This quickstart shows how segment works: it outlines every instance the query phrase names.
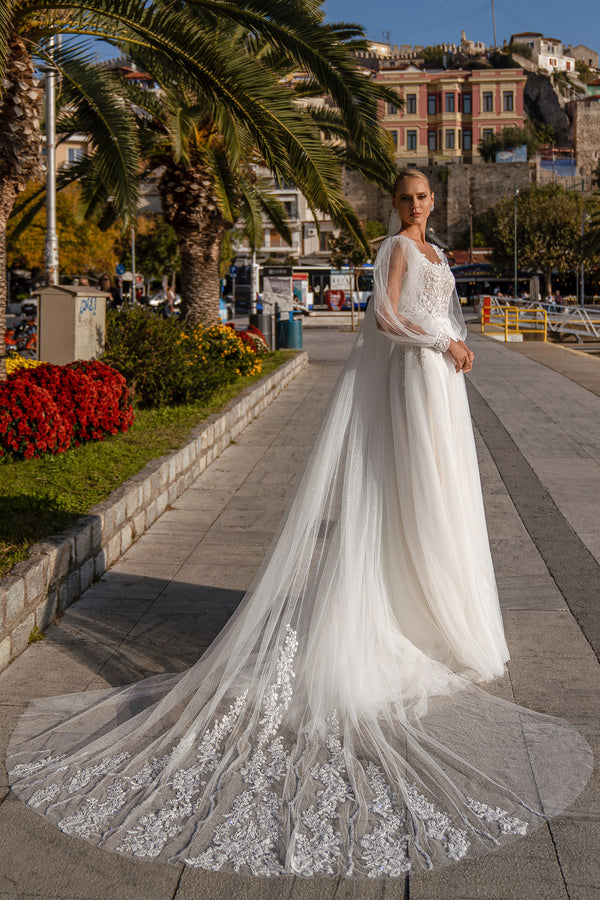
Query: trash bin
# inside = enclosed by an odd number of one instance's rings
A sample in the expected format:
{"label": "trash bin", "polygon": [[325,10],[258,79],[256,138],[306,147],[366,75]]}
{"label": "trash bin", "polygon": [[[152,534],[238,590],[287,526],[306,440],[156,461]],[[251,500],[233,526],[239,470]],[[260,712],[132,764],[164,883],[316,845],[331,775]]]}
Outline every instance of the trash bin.
{"label": "trash bin", "polygon": [[294,319],[292,313],[290,313],[290,320],[288,323],[288,343],[287,345],[289,349],[302,349],[303,345],[302,326],[302,319]]}
{"label": "trash bin", "polygon": [[290,311],[288,314],[288,320],[282,319],[278,319],[276,332],[277,340],[277,348],[282,349],[302,349],[302,320],[294,320],[294,313]]}

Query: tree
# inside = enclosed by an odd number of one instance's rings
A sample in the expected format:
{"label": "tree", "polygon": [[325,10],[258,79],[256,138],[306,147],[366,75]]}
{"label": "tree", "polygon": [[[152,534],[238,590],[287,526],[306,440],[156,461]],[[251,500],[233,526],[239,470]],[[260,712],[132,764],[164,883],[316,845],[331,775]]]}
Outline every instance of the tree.
{"label": "tree", "polygon": [[[103,231],[93,219],[84,219],[81,210],[81,191],[75,184],[58,193],[57,199],[57,226],[61,271],[63,275],[86,275],[95,277],[104,271],[113,271],[118,260],[115,245],[120,236],[120,230],[113,226]],[[19,229],[21,214],[17,213],[9,219],[7,230],[7,261],[9,266],[16,266],[32,269],[44,267],[45,213],[41,209],[30,221],[26,229]],[[25,198],[35,192],[37,186],[32,183],[25,192]]]}
{"label": "tree", "polygon": [[357,271],[369,260],[369,255],[362,244],[357,242],[354,236],[342,232],[329,238],[330,260],[331,267],[340,269],[348,265],[350,272],[350,302],[352,327],[354,331],[354,293],[356,289],[356,281]]}
{"label": "tree", "polygon": [[[170,283],[174,282],[175,275],[181,271],[181,259],[176,234],[160,213],[138,215],[135,228],[135,242],[136,270],[148,280],[162,280],[164,275],[170,276]],[[120,261],[128,270],[132,264],[130,234],[120,234],[115,247]]]}
{"label": "tree", "polygon": [[[552,273],[573,271],[581,263],[582,253],[581,229],[582,215],[586,207],[592,207],[590,199],[559,185],[550,184],[543,186],[532,186],[522,191],[516,198],[517,212],[517,242],[519,266],[533,271],[542,270],[546,294],[552,293]],[[503,266],[511,266],[514,259],[514,196],[508,195],[482,218],[481,226],[489,246],[493,248],[495,262]],[[593,262],[592,256],[587,255],[588,262]]]}
{"label": "tree", "polygon": [[542,123],[528,121],[523,128],[515,126],[504,127],[499,134],[492,134],[481,139],[478,146],[479,152],[485,162],[491,163],[495,161],[497,152],[525,144],[527,148],[527,159],[534,157],[540,145],[553,141],[555,136],[553,127]]}
{"label": "tree", "polygon": [[[136,46],[153,53],[155,64],[171,71],[174,78],[184,72],[189,79],[206,77],[193,19],[187,8],[164,0],[71,0],[63,6],[31,0],[4,0],[0,5],[0,347],[4,347],[6,300],[6,226],[16,200],[30,181],[40,177],[42,170],[42,139],[40,126],[43,110],[43,99],[35,70],[52,68],[59,74],[61,87],[61,112],[58,133],[82,133],[88,137],[91,154],[63,174],[63,183],[85,175],[82,187],[88,217],[104,207],[109,195],[113,211],[125,223],[135,215],[140,161],[136,141],[134,116],[124,97],[119,80],[94,63],[91,41],[99,39],[110,42],[121,52],[133,53]],[[22,222],[33,220],[40,206],[39,195],[23,213]],[[5,359],[0,355],[0,378],[5,377]],[[65,36],[61,47],[51,46],[58,35]],[[198,56],[190,52],[190,47],[198,48]]]}
{"label": "tree", "polygon": [[[276,25],[288,28],[285,45],[274,25],[272,33],[259,33],[255,17],[240,7],[237,26],[218,19],[219,77],[232,86],[228,102],[218,102],[185,84],[162,82],[159,96],[135,89],[132,99],[139,111],[148,170],[156,171],[165,217],[177,235],[182,261],[181,286],[184,312],[191,323],[217,321],[222,246],[226,234],[239,219],[252,247],[261,244],[264,220],[270,221],[286,240],[291,240],[285,213],[266,181],[255,174],[260,166],[270,170],[278,181],[297,185],[314,209],[324,211],[360,241],[366,242],[359,222],[345,198],[341,180],[343,164],[360,171],[387,189],[395,173],[387,135],[378,123],[378,102],[390,94],[358,71],[352,53],[362,32],[354,27],[325,25],[312,4],[285,5]],[[284,83],[286,76],[301,67],[306,76],[291,87]],[[328,106],[321,100],[324,94],[331,98]],[[290,32],[297,36],[297,43],[289,41]]]}

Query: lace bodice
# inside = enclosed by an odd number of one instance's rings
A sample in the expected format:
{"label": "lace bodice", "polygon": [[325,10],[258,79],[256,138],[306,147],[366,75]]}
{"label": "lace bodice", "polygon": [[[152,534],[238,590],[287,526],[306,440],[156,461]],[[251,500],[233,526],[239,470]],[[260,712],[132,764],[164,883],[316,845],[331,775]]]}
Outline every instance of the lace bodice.
{"label": "lace bodice", "polygon": [[422,269],[422,290],[418,298],[416,309],[433,318],[442,318],[447,319],[449,302],[456,283],[454,277],[446,261],[437,264],[428,259],[425,255],[418,251],[418,256]]}
{"label": "lace bodice", "polygon": [[452,327],[448,314],[450,302],[455,286],[455,279],[446,261],[433,262],[415,247],[413,255],[420,269],[419,278],[420,290],[415,294],[414,304],[409,312],[425,316],[436,326],[437,336],[433,348],[439,350],[446,350],[450,339],[457,339],[457,335]]}

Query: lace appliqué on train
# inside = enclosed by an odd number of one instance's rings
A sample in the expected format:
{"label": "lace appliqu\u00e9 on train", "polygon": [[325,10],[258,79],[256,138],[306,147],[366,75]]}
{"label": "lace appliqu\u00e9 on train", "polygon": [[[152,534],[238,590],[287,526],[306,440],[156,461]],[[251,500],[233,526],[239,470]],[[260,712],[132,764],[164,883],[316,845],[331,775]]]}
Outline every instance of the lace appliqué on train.
{"label": "lace appliqu\u00e9 on train", "polygon": [[[166,784],[176,795],[167,800],[165,806],[140,817],[134,828],[128,830],[125,837],[116,849],[139,857],[154,858],[159,855],[167,841],[175,837],[182,831],[185,822],[195,811],[194,800],[206,782],[205,776],[217,768],[222,758],[221,744],[232,731],[246,705],[247,693],[237,698],[223,717],[215,721],[213,728],[204,735],[196,754],[197,764],[184,769],[177,770]],[[187,752],[187,740],[186,745],[177,747],[171,755],[146,765],[132,780],[137,783],[151,784],[155,777],[178,752]]]}
{"label": "lace appliqu\u00e9 on train", "polygon": [[[301,813],[296,835],[291,838],[295,843],[291,864],[294,871],[301,875],[308,876],[319,874],[333,874],[340,855],[342,841],[339,828],[334,827],[339,817],[338,807],[348,800],[354,800],[354,795],[347,778],[346,768],[340,736],[340,730],[337,715],[334,711],[327,720],[328,732],[325,745],[330,755],[326,763],[314,765],[310,770],[310,776],[324,787],[316,791],[317,805],[312,805]],[[352,874],[352,839],[350,844],[344,875]]]}
{"label": "lace appliqu\u00e9 on train", "polygon": [[283,715],[292,698],[292,680],[295,676],[292,666],[298,645],[296,632],[288,625],[286,639],[279,652],[276,667],[277,675],[276,682],[267,689],[263,703],[263,716],[259,723],[262,727],[257,737],[256,745],[240,773],[243,780],[250,788],[236,797],[230,810],[215,829],[210,847],[202,853],[184,860],[189,866],[219,870],[229,862],[236,872],[246,865],[253,874],[266,876],[283,872],[277,853],[279,835],[280,801],[270,786],[287,772],[288,756],[284,750],[282,737],[276,737]]}

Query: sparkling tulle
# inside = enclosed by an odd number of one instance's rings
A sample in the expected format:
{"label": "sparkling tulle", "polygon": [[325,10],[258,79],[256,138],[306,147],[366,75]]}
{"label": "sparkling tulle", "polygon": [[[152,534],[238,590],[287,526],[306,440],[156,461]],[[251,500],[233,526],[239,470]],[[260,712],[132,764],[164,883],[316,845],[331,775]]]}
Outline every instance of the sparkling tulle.
{"label": "sparkling tulle", "polygon": [[158,676],[127,687],[46,699],[30,704],[11,738],[7,767],[14,792],[65,832],[113,851],[163,862],[182,861],[193,867],[277,876],[281,874],[398,877],[413,869],[442,866],[485,853],[526,834],[567,807],[583,788],[591,771],[591,753],[585,740],[567,723],[492,697],[477,684],[502,675],[508,657],[489,550],[464,380],[442,349],[464,328],[451,308],[454,283],[447,265],[429,262],[406,237],[393,237],[383,243],[376,267],[374,300],[334,394],[280,533],[239,609],[198,663],[184,674]]}

